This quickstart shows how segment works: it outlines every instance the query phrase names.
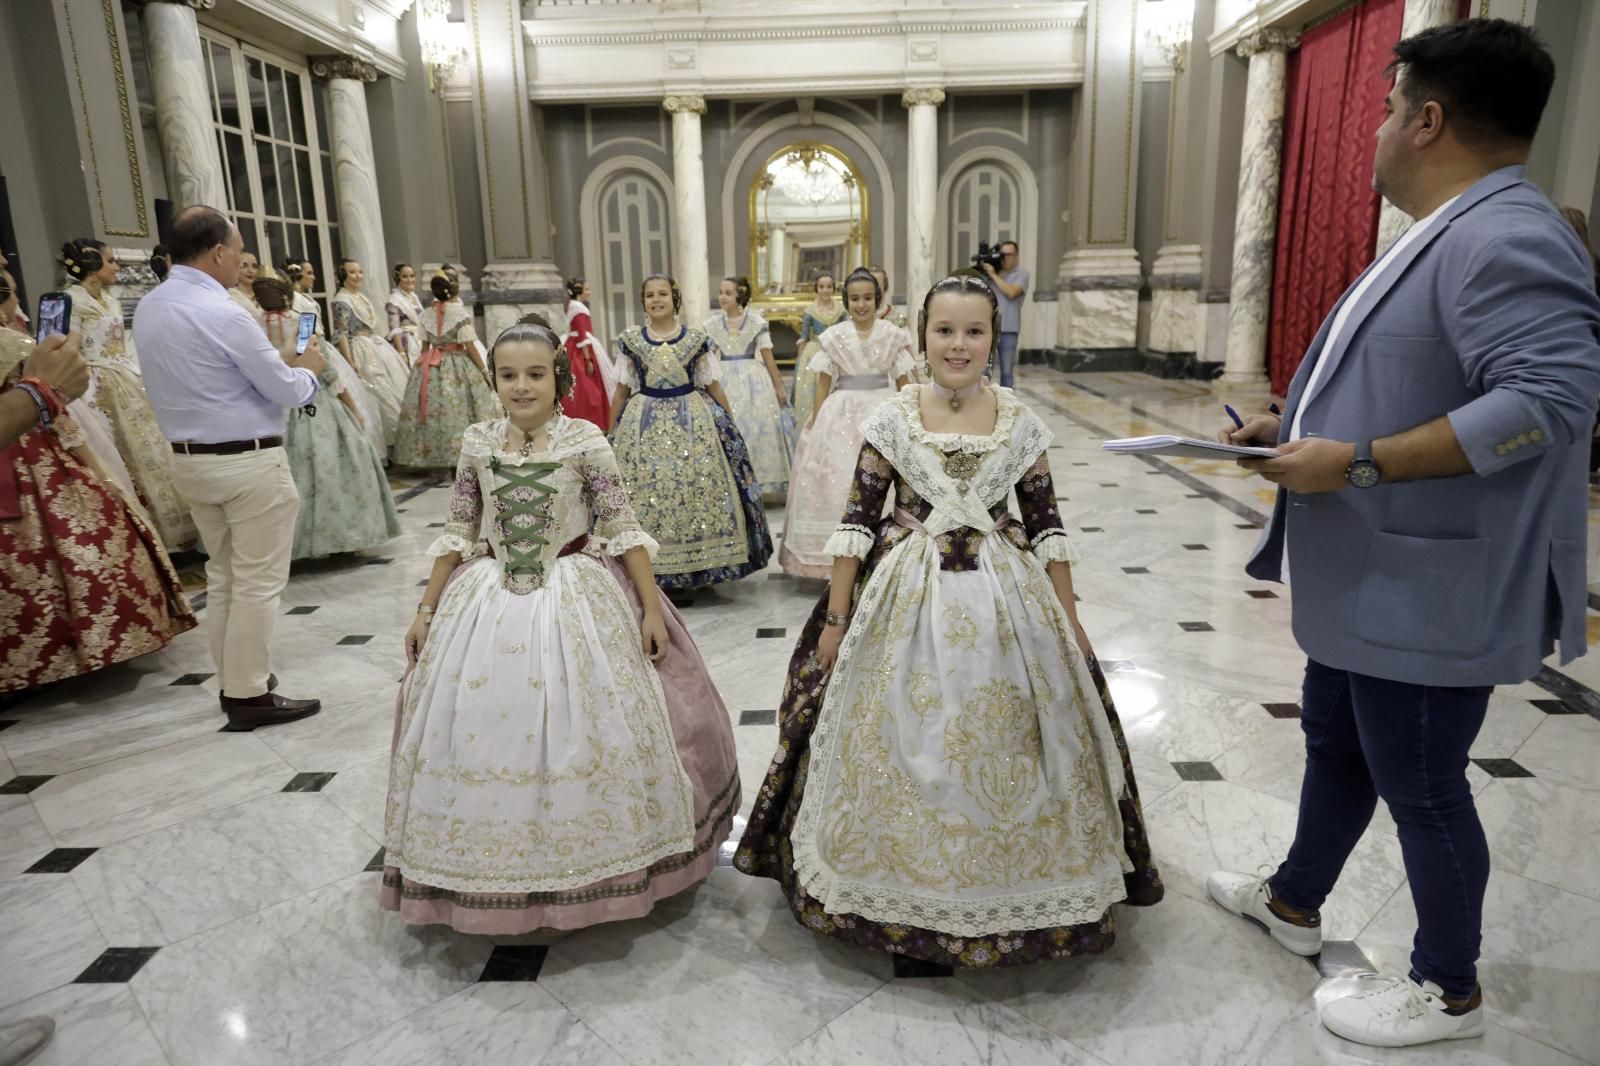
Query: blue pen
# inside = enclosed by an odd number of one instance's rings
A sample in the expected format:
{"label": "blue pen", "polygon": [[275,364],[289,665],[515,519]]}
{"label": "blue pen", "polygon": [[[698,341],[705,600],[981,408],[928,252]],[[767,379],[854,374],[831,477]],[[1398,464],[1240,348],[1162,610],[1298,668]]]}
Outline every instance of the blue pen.
{"label": "blue pen", "polygon": [[1236,411],[1229,404],[1224,404],[1224,408],[1226,412],[1233,421],[1238,429],[1244,429],[1244,422]]}

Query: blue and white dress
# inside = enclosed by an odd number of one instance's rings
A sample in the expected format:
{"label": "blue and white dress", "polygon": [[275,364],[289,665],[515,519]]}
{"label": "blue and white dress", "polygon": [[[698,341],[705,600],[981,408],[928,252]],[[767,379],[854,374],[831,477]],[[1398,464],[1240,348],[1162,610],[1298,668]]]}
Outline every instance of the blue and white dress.
{"label": "blue and white dress", "polygon": [[720,353],[722,387],[731,405],[733,417],[744,439],[760,492],[766,498],[782,498],[787,492],[793,440],[790,434],[794,420],[784,417],[784,409],[761,351],[772,347],[768,324],[759,313],[747,309],[736,327],[721,310],[706,321],[703,328]]}

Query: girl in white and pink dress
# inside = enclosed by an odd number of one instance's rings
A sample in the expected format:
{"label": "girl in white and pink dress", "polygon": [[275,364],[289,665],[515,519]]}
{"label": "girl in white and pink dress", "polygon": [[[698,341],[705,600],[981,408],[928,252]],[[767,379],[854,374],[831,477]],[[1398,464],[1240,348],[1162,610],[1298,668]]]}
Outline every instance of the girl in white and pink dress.
{"label": "girl in white and pink dress", "polygon": [[709,877],[739,806],[740,791],[730,718],[683,623],[656,587],[650,561],[658,545],[638,524],[610,446],[597,425],[562,413],[558,401],[573,384],[565,350],[547,325],[519,324],[501,333],[488,357],[505,415],[470,426],[462,439],[456,484],[445,530],[431,549],[435,567],[405,645],[412,669],[401,687],[388,792],[381,904],[412,924],[444,923],[462,932],[511,935],[541,929],[569,929],[645,915],[656,903]]}
{"label": "girl in white and pink dress", "polygon": [[858,453],[863,443],[862,424],[877,407],[910,380],[914,365],[911,339],[905,330],[877,315],[884,298],[880,283],[868,269],[857,269],[845,281],[845,297],[849,318],[826,330],[808,368],[818,375],[814,413],[800,433],[790,477],[780,558],[783,569],[793,576],[827,578],[833,562],[825,547],[847,502]]}

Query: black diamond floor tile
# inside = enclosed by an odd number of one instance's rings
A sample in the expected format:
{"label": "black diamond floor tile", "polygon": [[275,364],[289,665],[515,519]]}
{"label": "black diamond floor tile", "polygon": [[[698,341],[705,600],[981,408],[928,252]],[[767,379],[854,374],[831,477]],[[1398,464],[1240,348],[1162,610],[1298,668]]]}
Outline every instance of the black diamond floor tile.
{"label": "black diamond floor tile", "polygon": [[109,947],[75,978],[73,983],[128,983],[158,951],[160,947]]}
{"label": "black diamond floor tile", "polygon": [[385,849],[381,847],[380,848],[364,869],[364,872],[381,872],[385,864]]}
{"label": "black diamond floor tile", "polygon": [[893,974],[896,979],[936,978],[953,977],[953,968],[947,965],[935,963],[898,954],[893,956]]}
{"label": "black diamond floor tile", "polygon": [[319,605],[303,605],[291,608],[287,613],[290,615],[308,615],[314,613],[319,609]]}
{"label": "black diamond floor tile", "polygon": [[1267,703],[1262,705],[1272,717],[1280,719],[1296,719],[1300,717],[1301,711],[1300,705],[1295,703]]}
{"label": "black diamond floor tile", "polygon": [[443,528],[446,524],[443,522],[433,522],[427,524],[426,528]]}
{"label": "black diamond floor tile", "polygon": [[423,579],[417,583],[417,587],[426,587],[429,583],[431,579]]}
{"label": "black diamond floor tile", "polygon": [[[1548,714],[1555,715],[1578,715],[1586,713],[1580,709],[1574,708],[1560,700],[1531,700],[1532,705]],[[0,723],[2,729],[5,723]]]}
{"label": "black diamond floor tile", "polygon": [[1091,464],[1087,462],[1078,461],[1074,461],[1071,465],[1078,467],[1085,467]]}
{"label": "black diamond floor tile", "polygon": [[1110,488],[1113,487],[1119,487],[1118,483],[1100,483],[1100,487]]}
{"label": "black diamond floor tile", "polygon": [[751,725],[768,725],[775,724],[777,710],[769,709],[767,710],[746,710],[742,712],[738,724],[742,726]]}
{"label": "black diamond floor tile", "polygon": [[1080,527],[1080,531],[1086,533],[1096,533],[1103,532],[1103,527]]}
{"label": "black diamond floor tile", "polygon": [[363,565],[371,566],[382,565],[387,565],[392,563],[394,559],[390,557],[377,557],[363,560]]}
{"label": "black diamond floor tile", "polygon": [[1510,758],[1489,758],[1485,759],[1475,758],[1470,760],[1477,765],[1491,776],[1495,778],[1533,778],[1534,774]]}
{"label": "black diamond floor tile", "polygon": [[1190,622],[1180,622],[1179,625],[1185,632],[1195,633],[1202,632],[1214,632],[1214,627],[1206,622],[1192,621]]}
{"label": "black diamond floor tile", "polygon": [[786,628],[759,628],[755,631],[757,639],[772,638],[782,638],[786,636]]}
{"label": "black diamond floor tile", "polygon": [[1205,551],[1209,550],[1207,545],[1203,544],[1186,544],[1182,546],[1189,551]]}
{"label": "black diamond floor tile", "polygon": [[186,673],[169,684],[172,686],[198,686],[215,675],[212,673]]}
{"label": "black diamond floor tile", "polygon": [[284,788],[282,792],[320,792],[334,776],[336,772],[302,772],[296,774]]}
{"label": "black diamond floor tile", "polygon": [[771,581],[788,581],[793,580],[793,575],[781,572],[775,572],[767,575],[767,579]]}
{"label": "black diamond floor tile", "polygon": [[1255,599],[1274,599],[1278,598],[1278,594],[1270,590],[1253,589],[1247,591],[1247,595]]}
{"label": "black diamond floor tile", "polygon": [[548,947],[541,945],[502,945],[494,948],[479,978],[479,982],[529,982],[537,980],[548,953]]}
{"label": "black diamond floor tile", "polygon": [[96,852],[98,848],[54,848],[24,872],[29,873],[66,873],[71,871]]}
{"label": "black diamond floor tile", "polygon": [[1199,761],[1185,762],[1175,761],[1171,763],[1175,772],[1185,781],[1202,782],[1222,781],[1223,777],[1210,761]]}
{"label": "black diamond floor tile", "polygon": [[0,794],[26,794],[33,791],[51,779],[55,775],[18,775],[0,784]]}
{"label": "black diamond floor tile", "polygon": [[1152,509],[1147,508],[1143,509],[1137,509],[1135,513],[1143,515],[1153,515],[1159,513],[1157,509]]}
{"label": "black diamond floor tile", "polygon": [[1148,568],[1137,566],[1131,566],[1129,567],[1123,567],[1122,571],[1127,574],[1134,575],[1147,574],[1150,572]]}
{"label": "black diamond floor tile", "polygon": [[351,645],[363,645],[373,639],[373,635],[347,635],[339,640],[337,643],[342,646]]}
{"label": "black diamond floor tile", "polygon": [[1249,530],[1256,530],[1262,528],[1253,523],[1240,523],[1235,526],[1235,528]]}

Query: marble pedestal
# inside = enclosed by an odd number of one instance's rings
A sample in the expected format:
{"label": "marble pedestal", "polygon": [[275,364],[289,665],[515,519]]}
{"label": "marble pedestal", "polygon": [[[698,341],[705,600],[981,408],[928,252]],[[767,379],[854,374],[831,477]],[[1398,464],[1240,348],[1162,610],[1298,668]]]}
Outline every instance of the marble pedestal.
{"label": "marble pedestal", "polygon": [[563,331],[565,294],[563,278],[552,262],[529,263],[491,263],[485,267],[477,298],[484,311],[486,335],[482,339],[486,345],[491,344],[496,336],[527,313],[536,312],[543,314],[557,333]]}
{"label": "marble pedestal", "polygon": [[1076,350],[1133,349],[1137,343],[1139,307],[1139,291],[1144,282],[1137,252],[1131,248],[1079,248],[1068,252],[1063,258],[1059,278],[1057,340],[1059,347]]}
{"label": "marble pedestal", "polygon": [[1197,244],[1165,246],[1160,250],[1149,281],[1152,297],[1149,349],[1164,353],[1197,353],[1203,350],[1203,332],[1198,299],[1201,277],[1201,247]]}

